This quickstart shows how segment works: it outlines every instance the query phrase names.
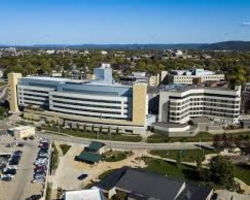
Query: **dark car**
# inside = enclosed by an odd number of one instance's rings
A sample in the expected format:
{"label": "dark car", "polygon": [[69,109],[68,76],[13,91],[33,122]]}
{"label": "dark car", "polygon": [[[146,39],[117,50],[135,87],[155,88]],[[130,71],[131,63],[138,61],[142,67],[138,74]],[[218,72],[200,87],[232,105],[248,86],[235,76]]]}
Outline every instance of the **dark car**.
{"label": "dark car", "polygon": [[29,138],[25,137],[22,139],[26,140]]}
{"label": "dark car", "polygon": [[82,174],[76,179],[81,180],[85,179],[88,175],[86,174]]}
{"label": "dark car", "polygon": [[[18,150],[13,153],[22,154],[22,151],[20,150]],[[20,142],[20,144],[21,144],[21,143]]]}
{"label": "dark car", "polygon": [[16,146],[20,147],[24,147],[24,144],[22,143],[18,143],[18,145]]}
{"label": "dark car", "polygon": [[29,138],[30,140],[34,140],[35,139],[34,136],[30,136]]}
{"label": "dark car", "polygon": [[45,166],[36,166],[35,170],[42,169],[46,170],[48,168]]}
{"label": "dark car", "polygon": [[38,200],[42,198],[42,196],[40,195],[32,195],[32,196],[26,199],[27,200]]}
{"label": "dark car", "polygon": [[0,180],[5,181],[11,181],[13,179],[10,177],[4,177]]}
{"label": "dark car", "polygon": [[9,169],[5,171],[4,174],[7,174],[16,175],[16,169]]}

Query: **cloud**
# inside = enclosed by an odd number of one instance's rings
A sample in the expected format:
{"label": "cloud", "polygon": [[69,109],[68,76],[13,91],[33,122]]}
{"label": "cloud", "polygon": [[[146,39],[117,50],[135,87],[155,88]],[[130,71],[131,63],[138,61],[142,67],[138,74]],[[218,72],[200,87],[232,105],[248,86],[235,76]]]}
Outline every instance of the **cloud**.
{"label": "cloud", "polygon": [[244,26],[250,26],[250,21],[244,21],[246,22],[242,22],[241,25]]}

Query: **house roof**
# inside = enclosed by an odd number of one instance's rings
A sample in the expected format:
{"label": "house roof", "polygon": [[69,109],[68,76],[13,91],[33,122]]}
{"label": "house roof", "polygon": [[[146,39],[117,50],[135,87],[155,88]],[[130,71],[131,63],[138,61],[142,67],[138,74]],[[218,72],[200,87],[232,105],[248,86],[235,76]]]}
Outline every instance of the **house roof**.
{"label": "house roof", "polygon": [[181,181],[168,178],[162,175],[160,175],[153,173],[142,171],[130,169],[128,169],[121,179],[120,179],[116,185],[117,188],[121,188],[132,192],[138,194],[142,194],[142,195],[150,198],[151,197],[158,199],[170,199],[168,200],[175,199],[175,198],[181,189],[185,181]]}
{"label": "house roof", "polygon": [[104,145],[105,147],[105,144],[101,142],[96,141],[92,141],[89,146],[88,149],[88,150],[92,151],[96,151],[103,147]]}
{"label": "house roof", "polygon": [[91,152],[82,151],[79,156],[76,156],[77,159],[83,162],[88,162],[93,163],[100,162],[98,161],[102,160],[102,156],[98,154]]}
{"label": "house roof", "polygon": [[107,191],[111,190],[113,188],[122,189],[128,191],[129,195],[136,196],[140,199],[151,199],[166,200],[164,199],[173,200],[175,199],[180,200],[186,200],[187,198],[190,200],[205,200],[212,190],[212,188],[208,187],[200,187],[196,184],[175,179],[171,178],[155,173],[143,170],[130,168],[131,167],[124,167],[115,171],[111,174],[106,177],[97,184],[97,187]]}
{"label": "house roof", "polygon": [[131,168],[127,167],[123,167],[108,176],[101,181],[97,186],[105,190],[109,190],[114,187],[124,189],[129,191],[135,194],[150,198],[163,199],[174,199],[177,195],[185,181],[174,180],[158,174],[154,173]]}

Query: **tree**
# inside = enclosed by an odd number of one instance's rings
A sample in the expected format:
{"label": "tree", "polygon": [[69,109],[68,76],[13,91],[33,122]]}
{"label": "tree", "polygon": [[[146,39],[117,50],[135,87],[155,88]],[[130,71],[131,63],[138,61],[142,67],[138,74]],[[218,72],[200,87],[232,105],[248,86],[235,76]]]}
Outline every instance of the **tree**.
{"label": "tree", "polygon": [[94,134],[94,125],[92,125],[91,130]]}
{"label": "tree", "polygon": [[177,155],[176,164],[177,167],[179,168],[181,164],[181,152],[179,151]]}
{"label": "tree", "polygon": [[78,132],[79,130],[79,123],[76,123],[76,128]]}
{"label": "tree", "polygon": [[201,171],[202,169],[202,157],[201,156],[197,156],[196,161],[196,167],[197,171]]}
{"label": "tree", "polygon": [[0,118],[3,118],[7,116],[8,114],[8,113],[7,109],[6,109],[2,107],[0,107]]}
{"label": "tree", "polygon": [[86,126],[88,125],[84,124],[83,127],[83,132],[86,132],[87,127]]}
{"label": "tree", "polygon": [[116,134],[119,134],[119,128],[117,126],[116,130]]}
{"label": "tree", "polygon": [[216,134],[213,139],[213,146],[216,148],[220,147],[222,139],[221,135],[217,134]]}
{"label": "tree", "polygon": [[211,174],[211,180],[216,184],[218,184],[224,186],[231,189],[234,184],[234,165],[227,157],[223,157],[218,155],[219,156],[213,157],[209,165],[210,170]]}

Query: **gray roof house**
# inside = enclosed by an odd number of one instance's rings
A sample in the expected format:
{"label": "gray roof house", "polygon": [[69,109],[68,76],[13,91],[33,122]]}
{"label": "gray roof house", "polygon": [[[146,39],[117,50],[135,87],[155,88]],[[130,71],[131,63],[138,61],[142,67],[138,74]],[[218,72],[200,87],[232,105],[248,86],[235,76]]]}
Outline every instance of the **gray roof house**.
{"label": "gray roof house", "polygon": [[213,189],[209,187],[201,187],[195,184],[180,180],[166,177],[166,176],[151,172],[143,170],[130,168],[128,167],[124,167],[117,170],[100,181],[97,185],[103,192],[107,198],[110,198],[119,192],[127,193],[126,200],[188,200],[208,200],[213,193]]}

